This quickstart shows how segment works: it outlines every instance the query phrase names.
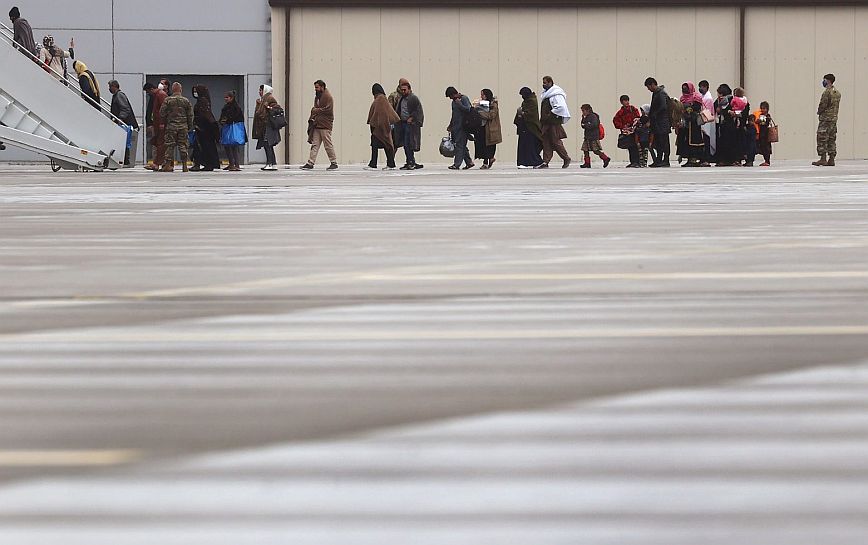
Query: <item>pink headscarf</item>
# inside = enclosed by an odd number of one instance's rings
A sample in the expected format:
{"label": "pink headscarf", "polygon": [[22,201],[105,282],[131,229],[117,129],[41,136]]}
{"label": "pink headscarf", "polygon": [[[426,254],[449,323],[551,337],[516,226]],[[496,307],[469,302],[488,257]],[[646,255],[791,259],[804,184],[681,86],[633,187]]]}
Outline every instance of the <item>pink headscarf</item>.
{"label": "pink headscarf", "polygon": [[746,98],[740,97],[733,97],[731,103],[733,111],[740,112],[744,110],[747,106],[748,102],[747,102]]}
{"label": "pink headscarf", "polygon": [[680,99],[681,102],[686,105],[696,102],[703,103],[703,95],[698,92],[694,83],[689,81],[682,84],[682,86],[686,85],[688,88],[688,93],[682,95]]}

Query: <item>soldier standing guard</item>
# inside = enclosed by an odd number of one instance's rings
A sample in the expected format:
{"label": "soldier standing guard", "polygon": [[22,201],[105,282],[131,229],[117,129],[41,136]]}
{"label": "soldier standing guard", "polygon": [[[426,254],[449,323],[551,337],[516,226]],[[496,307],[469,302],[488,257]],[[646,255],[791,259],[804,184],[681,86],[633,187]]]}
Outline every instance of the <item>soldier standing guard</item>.
{"label": "soldier standing guard", "polygon": [[165,126],[166,154],[162,172],[173,172],[175,149],[178,148],[180,152],[180,157],[183,173],[188,171],[187,161],[188,157],[188,133],[193,130],[193,107],[189,100],[182,96],[182,85],[176,81],[172,86],[172,95],[164,101],[160,111],[160,116]]}
{"label": "soldier standing guard", "polygon": [[822,84],[825,90],[821,98],[818,109],[819,122],[817,132],[817,152],[821,159],[811,164],[815,166],[835,166],[837,129],[837,124],[841,94],[834,86],[835,78],[834,74],[825,74]]}

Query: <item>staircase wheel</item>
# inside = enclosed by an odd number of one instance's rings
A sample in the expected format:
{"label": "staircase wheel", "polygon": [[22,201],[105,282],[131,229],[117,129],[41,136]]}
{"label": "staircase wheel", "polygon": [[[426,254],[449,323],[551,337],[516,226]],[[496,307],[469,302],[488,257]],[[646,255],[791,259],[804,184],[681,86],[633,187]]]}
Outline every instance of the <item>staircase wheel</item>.
{"label": "staircase wheel", "polygon": [[52,172],[56,173],[60,171],[62,167],[58,164],[52,159],[50,159],[51,168]]}

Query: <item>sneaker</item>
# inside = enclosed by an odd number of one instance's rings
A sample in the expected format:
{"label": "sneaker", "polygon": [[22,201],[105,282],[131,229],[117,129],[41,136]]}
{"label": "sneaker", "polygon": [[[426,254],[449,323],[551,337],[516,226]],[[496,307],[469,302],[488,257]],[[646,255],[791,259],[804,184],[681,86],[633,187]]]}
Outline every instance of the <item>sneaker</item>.
{"label": "sneaker", "polygon": [[415,165],[405,164],[404,166],[400,167],[400,170],[411,171],[416,169]]}
{"label": "sneaker", "polygon": [[370,171],[374,171],[378,170],[378,166],[369,164],[365,166],[364,165],[363,170]]}
{"label": "sneaker", "polygon": [[447,168],[450,170],[459,170],[460,168],[460,167],[453,165],[451,165]]}
{"label": "sneaker", "polygon": [[397,169],[397,167],[393,165],[392,166],[388,166],[388,165],[381,170],[386,171],[393,171]]}
{"label": "sneaker", "polygon": [[759,165],[761,167],[770,167],[770,163],[766,162],[764,162]]}
{"label": "sneaker", "polygon": [[462,168],[464,169],[462,170],[467,170],[471,169],[475,167],[475,163],[471,163]]}
{"label": "sneaker", "polygon": [[547,163],[543,163],[532,168],[537,169],[545,169],[549,168],[549,165]]}
{"label": "sneaker", "polygon": [[277,171],[278,169],[276,166],[272,165],[267,165],[261,169],[264,171],[269,171],[269,172],[273,171]]}
{"label": "sneaker", "polygon": [[326,171],[333,171],[338,169],[339,167],[337,163],[331,163],[329,167],[327,167]]}
{"label": "sneaker", "polygon": [[417,170],[425,168],[423,164],[417,164],[419,163],[412,165],[413,166],[413,170]]}
{"label": "sneaker", "polygon": [[299,168],[302,170],[313,170],[315,166],[309,163],[306,163]]}
{"label": "sneaker", "polygon": [[636,163],[631,163],[627,165],[626,168],[640,168],[640,165]]}

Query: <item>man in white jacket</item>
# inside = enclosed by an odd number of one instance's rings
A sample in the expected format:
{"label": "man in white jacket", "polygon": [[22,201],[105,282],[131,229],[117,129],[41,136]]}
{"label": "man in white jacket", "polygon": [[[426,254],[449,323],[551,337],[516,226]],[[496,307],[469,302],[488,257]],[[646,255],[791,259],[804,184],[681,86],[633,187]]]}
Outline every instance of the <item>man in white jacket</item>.
{"label": "man in white jacket", "polygon": [[555,152],[564,160],[562,168],[566,168],[571,164],[571,159],[564,146],[562,140],[568,138],[563,126],[571,117],[567,105],[565,93],[559,86],[555,85],[551,76],[544,76],[543,81],[543,91],[541,95],[542,101],[540,111],[540,118],[542,134],[543,154],[543,163],[536,168],[547,168]]}

